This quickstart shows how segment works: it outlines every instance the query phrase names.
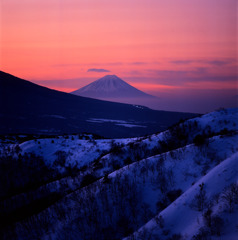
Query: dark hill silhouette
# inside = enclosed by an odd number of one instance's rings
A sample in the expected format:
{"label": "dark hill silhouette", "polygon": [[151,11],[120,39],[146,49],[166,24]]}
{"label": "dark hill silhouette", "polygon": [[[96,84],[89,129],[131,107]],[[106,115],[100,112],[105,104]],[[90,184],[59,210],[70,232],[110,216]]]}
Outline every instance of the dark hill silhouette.
{"label": "dark hill silhouette", "polygon": [[[140,136],[163,130],[182,119],[193,117],[196,114],[172,112],[161,111],[157,111],[144,107],[140,107],[127,104],[116,103],[87,98],[74,95],[46,88],[22,79],[16,77],[7,73],[0,71],[0,134],[9,134],[24,133],[33,134],[40,133],[51,134],[74,133],[86,132],[93,133],[106,137],[125,137]],[[109,119],[125,121],[125,122],[110,122],[97,119]],[[126,121],[131,123],[130,127],[126,126]],[[133,125],[141,125],[134,128]]]}

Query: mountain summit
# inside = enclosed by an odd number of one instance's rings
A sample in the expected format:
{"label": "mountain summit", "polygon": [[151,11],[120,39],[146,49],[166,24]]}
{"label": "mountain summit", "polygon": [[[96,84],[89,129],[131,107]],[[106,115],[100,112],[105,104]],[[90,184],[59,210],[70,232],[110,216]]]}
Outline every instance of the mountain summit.
{"label": "mountain summit", "polygon": [[149,98],[154,98],[154,97],[141,91],[134,87],[130,85],[115,75],[107,75],[77,90],[72,92],[72,94],[73,94],[86,97],[111,100],[114,99],[124,99],[126,98],[131,99],[140,98],[138,99],[144,98],[148,99]]}

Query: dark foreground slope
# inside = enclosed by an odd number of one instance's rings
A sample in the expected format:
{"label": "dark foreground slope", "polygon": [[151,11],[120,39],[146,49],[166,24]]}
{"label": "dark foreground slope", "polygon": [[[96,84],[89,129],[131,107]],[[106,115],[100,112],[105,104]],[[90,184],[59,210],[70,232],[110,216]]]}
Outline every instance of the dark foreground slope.
{"label": "dark foreground slope", "polygon": [[140,107],[126,104],[115,103],[91,99],[57,91],[46,88],[21,79],[0,71],[0,134],[33,133],[44,133],[48,134],[69,133],[88,132],[101,135],[105,137],[126,137],[139,136],[152,133],[163,130],[182,119],[190,118],[195,116],[195,114],[187,113],[169,112],[163,111],[155,111],[144,107]]}

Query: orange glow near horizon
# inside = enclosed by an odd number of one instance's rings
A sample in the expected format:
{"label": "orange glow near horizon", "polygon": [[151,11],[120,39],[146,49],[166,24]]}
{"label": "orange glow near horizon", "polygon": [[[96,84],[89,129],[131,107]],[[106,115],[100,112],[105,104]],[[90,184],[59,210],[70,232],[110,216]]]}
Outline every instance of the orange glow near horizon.
{"label": "orange glow near horizon", "polygon": [[[175,91],[182,88],[187,89],[232,89],[236,88],[237,64],[237,0],[183,0],[179,1],[175,0],[162,1],[154,0],[123,0],[119,1],[103,0],[70,0],[66,1],[60,0],[26,0],[22,1],[14,0],[1,1],[0,62],[1,70],[48,87],[68,92],[81,87],[107,74],[115,74],[141,90],[166,91]],[[111,72],[87,72],[91,69],[104,69]]]}

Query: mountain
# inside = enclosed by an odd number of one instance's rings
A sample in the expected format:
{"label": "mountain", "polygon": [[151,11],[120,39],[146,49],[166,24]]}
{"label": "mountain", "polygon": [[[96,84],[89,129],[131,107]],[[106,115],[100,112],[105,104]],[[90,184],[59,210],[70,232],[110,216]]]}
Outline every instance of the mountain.
{"label": "mountain", "polygon": [[0,71],[0,134],[19,134],[23,133],[32,134],[53,134],[74,133],[87,132],[97,134],[106,137],[127,137],[140,136],[163,130],[181,120],[196,116],[196,114],[175,112],[157,111],[152,110],[145,107],[122,104],[98,100],[74,95],[49,89]]}
{"label": "mountain", "polygon": [[75,91],[70,93],[80,96],[103,100],[123,103],[140,105],[159,110],[156,106],[160,105],[160,99],[156,97],[143,92],[132,86],[127,83],[115,75],[107,75]]}
{"label": "mountain", "polygon": [[238,151],[237,147],[238,135],[238,109],[224,109],[176,124],[166,131],[143,137],[122,139],[96,139],[92,136],[84,134],[79,136],[71,135],[46,138],[36,138],[29,141],[13,140],[6,138],[0,141],[0,223],[1,239],[55,239],[59,240],[68,239],[93,239],[97,240],[108,239],[149,239],[153,240],[212,239],[237,240],[238,192]]}
{"label": "mountain", "polygon": [[86,97],[95,98],[107,99],[108,98],[139,98],[154,98],[154,97],[139,90],[133,87],[115,75],[107,75],[71,93],[73,94]]}

